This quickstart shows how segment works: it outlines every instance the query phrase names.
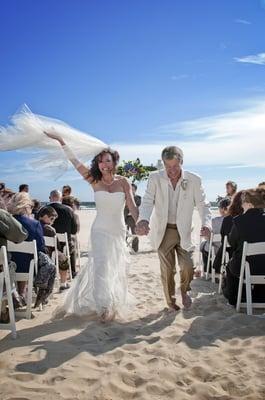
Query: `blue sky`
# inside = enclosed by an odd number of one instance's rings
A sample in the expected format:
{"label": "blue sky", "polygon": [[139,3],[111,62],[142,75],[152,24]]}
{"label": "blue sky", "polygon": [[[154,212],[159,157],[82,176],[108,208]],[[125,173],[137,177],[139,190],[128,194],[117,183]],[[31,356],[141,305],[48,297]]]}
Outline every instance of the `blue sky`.
{"label": "blue sky", "polygon": [[[0,79],[0,125],[8,125],[10,116],[24,103],[37,113],[61,119],[81,130],[89,132],[118,149],[122,159],[131,159],[139,156],[144,163],[156,163],[164,146],[175,143],[184,149],[184,167],[201,175],[209,199],[214,200],[218,194],[223,194],[225,180],[232,179],[238,182],[240,188],[254,186],[265,179],[264,140],[265,117],[265,1],[255,0],[178,0],[97,0],[47,0],[43,2],[31,0],[7,0],[1,2],[0,46],[1,50]],[[32,196],[46,201],[50,190],[69,182],[74,188],[75,194],[82,200],[92,200],[92,191],[76,172],[70,170],[56,182],[29,168],[30,154],[15,152],[2,153],[0,163],[1,170],[0,179],[13,189],[23,182],[29,183]],[[145,188],[141,184],[140,193]]]}

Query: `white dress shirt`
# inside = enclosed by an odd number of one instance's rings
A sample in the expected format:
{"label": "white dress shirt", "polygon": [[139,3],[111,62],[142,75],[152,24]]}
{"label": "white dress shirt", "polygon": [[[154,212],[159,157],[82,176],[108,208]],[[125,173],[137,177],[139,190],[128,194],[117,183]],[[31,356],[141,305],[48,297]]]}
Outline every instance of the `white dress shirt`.
{"label": "white dress shirt", "polygon": [[183,177],[182,175],[182,171],[181,170],[181,175],[179,180],[178,181],[176,186],[174,190],[172,183],[165,170],[165,175],[168,181],[168,223],[172,224],[176,224],[177,211],[177,207],[179,198],[181,181],[182,181]]}

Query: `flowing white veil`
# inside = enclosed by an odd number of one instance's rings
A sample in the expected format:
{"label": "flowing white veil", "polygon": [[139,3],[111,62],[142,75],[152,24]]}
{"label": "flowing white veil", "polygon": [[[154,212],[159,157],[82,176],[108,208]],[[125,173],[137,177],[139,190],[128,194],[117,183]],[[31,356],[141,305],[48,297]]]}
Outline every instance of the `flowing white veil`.
{"label": "flowing white veil", "polygon": [[90,135],[73,128],[62,121],[56,119],[50,118],[32,113],[25,104],[17,113],[13,115],[11,119],[12,125],[5,127],[0,127],[0,151],[11,151],[25,149],[33,153],[29,162],[34,169],[52,174],[54,178],[58,178],[67,170],[69,163],[61,147],[57,141],[51,139],[44,134],[44,131],[50,132],[54,131],[60,135],[75,154],[78,159],[83,162],[90,160],[104,149],[108,148],[108,145],[96,138]]}

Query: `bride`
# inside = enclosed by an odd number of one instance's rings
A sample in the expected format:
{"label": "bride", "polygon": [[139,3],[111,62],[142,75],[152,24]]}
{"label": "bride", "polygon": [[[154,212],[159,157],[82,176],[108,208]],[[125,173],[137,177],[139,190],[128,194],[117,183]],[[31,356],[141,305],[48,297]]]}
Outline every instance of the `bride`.
{"label": "bride", "polygon": [[[94,189],[97,214],[91,230],[92,253],[88,258],[87,266],[83,267],[66,296],[63,306],[63,311],[67,314],[85,315],[96,312],[103,321],[112,319],[117,315],[123,317],[127,315],[129,307],[133,299],[127,289],[127,279],[126,275],[127,255],[125,243],[125,226],[123,213],[126,202],[134,219],[138,219],[138,211],[132,193],[130,183],[123,177],[114,174],[119,158],[118,152],[112,150],[102,141],[86,133],[81,132],[61,121],[32,113],[26,105],[11,118],[12,124],[6,127],[0,127],[0,151],[9,151],[14,150],[33,151],[33,155],[37,156],[30,164],[37,170],[46,172],[51,171],[53,177],[58,177],[64,173],[68,165],[67,157],[77,170]],[[81,161],[93,158],[91,169],[87,168]]]}
{"label": "bride", "polygon": [[128,293],[126,273],[127,255],[125,243],[126,230],[124,220],[124,207],[126,202],[134,219],[138,219],[138,210],[135,204],[130,184],[125,177],[115,175],[115,168],[119,159],[119,153],[110,149],[105,149],[95,156],[89,169],[77,159],[70,147],[68,147],[62,137],[53,131],[44,133],[50,138],[58,141],[67,157],[82,176],[92,187],[95,193],[95,198],[97,214],[91,230],[92,257],[89,257],[87,265],[82,268],[79,274],[75,279],[64,301],[63,310],[68,314],[82,315],[96,312],[100,317],[102,321],[111,320],[117,315],[122,316],[126,315],[132,296]]}

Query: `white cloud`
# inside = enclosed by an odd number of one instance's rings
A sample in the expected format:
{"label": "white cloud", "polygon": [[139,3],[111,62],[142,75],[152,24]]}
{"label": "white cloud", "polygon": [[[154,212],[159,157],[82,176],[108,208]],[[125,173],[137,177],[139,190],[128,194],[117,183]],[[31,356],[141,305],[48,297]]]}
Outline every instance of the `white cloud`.
{"label": "white cloud", "polygon": [[183,148],[184,152],[186,165],[201,166],[209,166],[218,165],[228,167],[232,166],[265,168],[265,162],[264,153],[265,145],[265,100],[256,101],[254,106],[228,113],[176,123],[161,127],[153,138],[149,138],[149,143],[129,144],[115,143],[111,145],[117,148],[120,152],[122,159],[128,159],[139,157],[147,163],[155,163],[160,157],[162,148],[166,146],[175,144]]}
{"label": "white cloud", "polygon": [[265,53],[260,53],[256,55],[251,55],[240,58],[236,57],[234,59],[236,62],[247,63],[262,65],[265,65]]}
{"label": "white cloud", "polygon": [[252,23],[250,21],[243,19],[242,19],[239,18],[234,21],[237,23],[238,23],[246,25],[250,25]]}
{"label": "white cloud", "polygon": [[[264,155],[265,143],[265,99],[258,99],[232,112],[170,124],[157,128],[153,136],[146,136],[146,141],[142,143],[112,143],[111,146],[119,151],[122,160],[126,160],[140,158],[144,164],[156,164],[161,154],[161,150],[168,145],[177,145],[184,150],[184,167],[204,175],[204,183],[210,200],[216,199],[216,194],[222,193],[224,181],[231,179],[240,182],[241,187],[251,187],[264,180],[265,172],[265,159]],[[50,184],[44,183],[43,192],[47,193],[51,185],[55,187],[61,182],[70,182],[75,187],[80,188],[80,198],[91,200],[93,195],[88,193],[87,185],[75,171],[71,170],[61,177],[56,183],[42,174],[36,173],[22,160],[21,162],[15,158],[10,169],[10,163],[6,166],[1,162],[1,171],[2,180],[9,184],[14,182],[21,183],[22,180],[40,186],[44,180]]]}

